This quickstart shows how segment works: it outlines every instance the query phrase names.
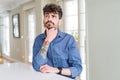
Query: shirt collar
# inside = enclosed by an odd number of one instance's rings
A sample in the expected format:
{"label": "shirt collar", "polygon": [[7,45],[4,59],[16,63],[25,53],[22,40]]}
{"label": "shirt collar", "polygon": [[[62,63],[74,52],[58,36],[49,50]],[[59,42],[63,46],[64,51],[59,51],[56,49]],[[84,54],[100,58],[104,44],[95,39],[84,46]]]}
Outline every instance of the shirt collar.
{"label": "shirt collar", "polygon": [[61,37],[61,39],[64,35],[62,31],[61,32],[59,28],[58,30],[58,37]]}

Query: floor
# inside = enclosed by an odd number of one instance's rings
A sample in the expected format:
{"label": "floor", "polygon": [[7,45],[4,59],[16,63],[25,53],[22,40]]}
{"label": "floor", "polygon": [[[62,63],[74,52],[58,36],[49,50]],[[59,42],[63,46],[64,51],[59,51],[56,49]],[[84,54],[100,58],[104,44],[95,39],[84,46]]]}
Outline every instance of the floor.
{"label": "floor", "polygon": [[14,63],[15,61],[6,57],[0,56],[0,64],[5,63]]}

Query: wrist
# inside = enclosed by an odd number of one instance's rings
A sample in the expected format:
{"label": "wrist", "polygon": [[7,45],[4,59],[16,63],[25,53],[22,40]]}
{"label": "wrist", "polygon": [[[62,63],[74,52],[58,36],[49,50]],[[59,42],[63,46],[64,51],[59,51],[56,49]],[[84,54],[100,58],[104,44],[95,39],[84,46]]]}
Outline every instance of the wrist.
{"label": "wrist", "polygon": [[49,45],[51,43],[47,40],[45,40],[44,43],[45,45]]}
{"label": "wrist", "polygon": [[58,74],[62,74],[62,68],[58,67],[58,71],[59,70]]}

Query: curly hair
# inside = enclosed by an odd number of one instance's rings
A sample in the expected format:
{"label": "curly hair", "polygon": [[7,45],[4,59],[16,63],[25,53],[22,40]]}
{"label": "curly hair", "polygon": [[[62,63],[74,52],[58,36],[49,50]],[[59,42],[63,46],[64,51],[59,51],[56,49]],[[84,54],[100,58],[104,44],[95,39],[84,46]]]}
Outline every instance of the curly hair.
{"label": "curly hair", "polygon": [[59,15],[59,19],[61,19],[63,14],[62,9],[59,5],[53,4],[49,4],[45,5],[45,7],[43,9],[43,13],[45,16],[45,13],[55,13]]}

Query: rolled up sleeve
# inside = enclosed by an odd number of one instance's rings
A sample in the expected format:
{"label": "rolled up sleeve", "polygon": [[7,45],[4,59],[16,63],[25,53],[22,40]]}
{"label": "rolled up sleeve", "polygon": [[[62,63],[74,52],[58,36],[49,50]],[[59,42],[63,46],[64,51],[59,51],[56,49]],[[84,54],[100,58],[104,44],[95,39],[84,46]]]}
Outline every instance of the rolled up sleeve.
{"label": "rolled up sleeve", "polygon": [[32,62],[33,68],[37,71],[39,71],[39,68],[43,65],[47,63],[47,59],[44,59],[39,52],[35,57]]}
{"label": "rolled up sleeve", "polygon": [[75,38],[71,38],[70,42],[69,53],[69,62],[71,74],[71,77],[74,78],[77,76],[79,76],[82,71],[82,63],[80,55],[80,52],[74,39]]}
{"label": "rolled up sleeve", "polygon": [[73,66],[75,67],[70,67],[71,75],[72,78],[76,78],[74,77],[79,76],[79,74],[80,74],[82,70],[82,66]]}
{"label": "rolled up sleeve", "polygon": [[47,63],[47,59],[48,58],[44,59],[40,52],[41,47],[43,43],[43,40],[38,38],[38,36],[35,40],[33,47],[33,55],[32,64],[33,68],[37,71],[39,71],[39,68],[43,65]]}

